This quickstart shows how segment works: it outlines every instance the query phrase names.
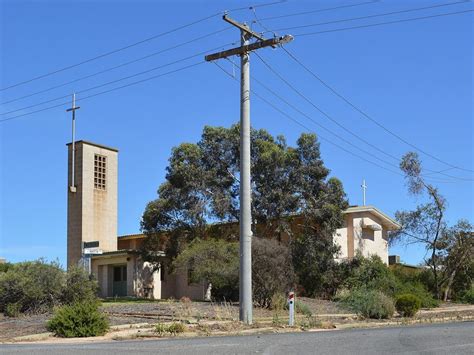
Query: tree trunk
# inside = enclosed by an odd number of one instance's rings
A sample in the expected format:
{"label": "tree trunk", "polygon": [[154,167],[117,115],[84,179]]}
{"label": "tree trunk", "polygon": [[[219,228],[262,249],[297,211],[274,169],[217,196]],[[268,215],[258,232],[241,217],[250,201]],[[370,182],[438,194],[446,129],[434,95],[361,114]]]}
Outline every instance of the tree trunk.
{"label": "tree trunk", "polygon": [[444,294],[443,301],[446,302],[452,286],[456,274],[456,270],[453,270],[449,277],[447,286],[444,292]]}

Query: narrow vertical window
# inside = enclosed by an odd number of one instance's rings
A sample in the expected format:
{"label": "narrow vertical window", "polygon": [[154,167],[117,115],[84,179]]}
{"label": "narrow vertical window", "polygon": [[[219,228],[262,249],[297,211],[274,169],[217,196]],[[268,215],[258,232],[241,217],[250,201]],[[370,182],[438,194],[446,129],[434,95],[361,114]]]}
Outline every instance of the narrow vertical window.
{"label": "narrow vertical window", "polygon": [[95,189],[102,190],[106,190],[106,176],[107,166],[106,157],[101,155],[95,154],[94,159],[94,185]]}

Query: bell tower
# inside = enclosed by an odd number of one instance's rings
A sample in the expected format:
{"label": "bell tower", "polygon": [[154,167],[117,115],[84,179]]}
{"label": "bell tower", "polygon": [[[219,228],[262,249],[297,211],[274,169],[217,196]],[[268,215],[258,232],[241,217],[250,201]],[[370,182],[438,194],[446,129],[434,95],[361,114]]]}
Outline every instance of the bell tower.
{"label": "bell tower", "polygon": [[[117,149],[81,140],[68,144],[68,177],[67,238],[67,267],[77,265],[82,256],[83,242],[98,242],[98,249],[105,252],[117,250],[117,193],[118,153]],[[73,145],[74,147],[74,160],[73,157]]]}

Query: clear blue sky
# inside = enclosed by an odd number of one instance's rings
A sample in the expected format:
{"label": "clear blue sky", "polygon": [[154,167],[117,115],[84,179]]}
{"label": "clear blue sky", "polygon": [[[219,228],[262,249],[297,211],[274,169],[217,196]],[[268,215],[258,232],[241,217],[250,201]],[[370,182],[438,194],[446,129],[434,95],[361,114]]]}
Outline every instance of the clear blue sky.
{"label": "clear blue sky", "polygon": [[[466,14],[295,38],[287,47],[326,81],[384,125],[427,151],[454,164],[473,170],[473,16]],[[182,142],[197,142],[204,124],[229,126],[239,119],[239,87],[212,63],[206,63],[190,69],[81,102],[77,123],[78,138],[119,148],[119,234],[138,233],[140,218],[146,203],[156,197],[156,189],[163,180],[171,148]],[[29,1],[0,0],[1,52],[0,86],[5,87],[129,44],[222,10],[252,4],[247,1]],[[45,257],[66,262],[66,143],[70,141],[70,116],[60,107],[0,124],[0,256],[15,261]],[[342,180],[351,204],[362,204],[361,181],[365,178],[368,184],[367,201],[392,216],[397,209],[410,209],[420,202],[407,195],[403,178],[358,159],[322,141],[322,156],[331,173]],[[390,154],[402,156],[409,148],[360,116],[301,69],[280,49],[266,49],[259,52],[267,61],[317,104],[344,125]],[[87,64],[0,93],[0,103],[44,89],[151,53],[228,26],[217,16],[202,23]],[[7,112],[90,87],[238,40],[238,30],[227,31],[131,65],[52,91],[0,107],[0,112]],[[439,4],[444,1],[403,1],[387,0],[373,4],[286,18],[263,21],[266,27],[273,29]],[[327,120],[279,81],[253,55],[251,74],[266,83],[317,121],[367,150],[377,153]],[[284,134],[291,145],[304,130],[255,98],[251,102],[253,127],[268,129],[273,134]],[[440,191],[449,201],[447,216],[450,222],[474,216],[473,182],[438,183]],[[468,3],[417,12],[282,32],[294,34],[471,9],[473,4]],[[361,2],[365,0],[295,1],[256,9],[260,18]],[[406,262],[418,263],[424,255],[423,247],[393,248]],[[253,82],[253,87],[317,133],[320,129],[273,98]],[[201,56],[184,63],[93,91],[89,94],[199,61]],[[253,20],[252,11],[244,10],[230,14],[241,22]],[[427,168],[443,170],[448,167],[424,156]],[[473,179],[474,173],[451,170],[450,174]],[[326,132],[321,134],[351,150],[356,151]],[[231,62],[221,61],[226,70],[233,71]]]}

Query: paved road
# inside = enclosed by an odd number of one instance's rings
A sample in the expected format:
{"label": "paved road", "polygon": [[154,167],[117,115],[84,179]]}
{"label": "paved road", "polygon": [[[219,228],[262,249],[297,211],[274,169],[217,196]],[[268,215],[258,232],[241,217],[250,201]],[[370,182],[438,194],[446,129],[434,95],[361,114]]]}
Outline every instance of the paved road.
{"label": "paved road", "polygon": [[65,354],[69,355],[80,354],[194,354],[248,354],[252,353],[275,354],[434,354],[474,354],[474,322],[415,326],[375,329],[276,334],[228,337],[217,337],[186,339],[122,341],[104,343],[56,345],[0,345],[0,354],[50,354],[54,355]]}

